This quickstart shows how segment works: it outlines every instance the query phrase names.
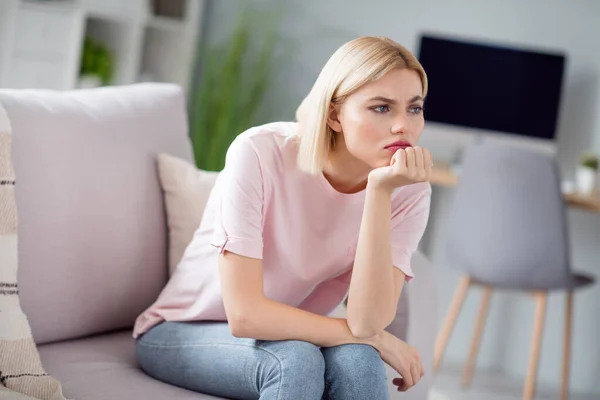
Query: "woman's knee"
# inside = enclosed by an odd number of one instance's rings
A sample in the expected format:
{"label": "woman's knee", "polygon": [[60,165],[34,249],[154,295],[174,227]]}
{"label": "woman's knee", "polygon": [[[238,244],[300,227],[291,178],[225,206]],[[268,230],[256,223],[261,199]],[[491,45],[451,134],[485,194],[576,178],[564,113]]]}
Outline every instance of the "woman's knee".
{"label": "woman's knee", "polygon": [[383,365],[383,362],[378,352],[372,346],[365,344],[346,344],[326,349],[323,353],[327,366],[335,364],[340,364],[344,366],[353,365],[361,367],[375,368]]}
{"label": "woman's knee", "polygon": [[308,342],[291,340],[283,342],[283,348],[275,354],[282,370],[289,371],[298,376],[316,376],[323,377],[325,370],[325,361],[322,353],[319,347]]}
{"label": "woman's knee", "polygon": [[284,341],[280,342],[272,342],[274,345],[262,347],[271,355],[271,362],[263,364],[268,367],[268,371],[264,371],[267,378],[263,380],[264,385],[263,390],[276,387],[281,388],[283,398],[291,398],[295,395],[302,396],[297,398],[320,398],[324,390],[325,362],[323,355],[319,347],[307,342],[299,341]]}
{"label": "woman's knee", "polygon": [[324,359],[326,363],[326,378],[330,386],[335,382],[341,387],[349,388],[356,387],[370,387],[379,386],[383,389],[387,384],[387,378],[384,363],[379,354],[372,346],[364,344],[347,344],[330,348],[323,351]]}

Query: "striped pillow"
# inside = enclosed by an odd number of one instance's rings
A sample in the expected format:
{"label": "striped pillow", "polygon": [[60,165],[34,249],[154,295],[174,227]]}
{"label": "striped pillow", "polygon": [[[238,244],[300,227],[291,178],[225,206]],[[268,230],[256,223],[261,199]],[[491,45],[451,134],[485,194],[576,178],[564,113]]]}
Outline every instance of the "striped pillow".
{"label": "striped pillow", "polygon": [[0,396],[7,389],[36,399],[49,400],[64,400],[61,384],[55,379],[47,375],[43,367],[26,317],[21,309],[18,295],[17,276],[18,259],[17,248],[17,211],[15,199],[15,176],[11,159],[11,144],[12,138],[9,120],[4,109],[0,105],[0,388]]}

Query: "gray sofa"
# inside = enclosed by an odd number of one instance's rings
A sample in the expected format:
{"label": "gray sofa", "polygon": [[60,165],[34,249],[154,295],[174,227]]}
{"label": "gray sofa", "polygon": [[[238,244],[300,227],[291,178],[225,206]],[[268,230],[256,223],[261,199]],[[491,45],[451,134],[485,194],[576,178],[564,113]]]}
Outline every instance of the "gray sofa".
{"label": "gray sofa", "polygon": [[[140,84],[136,85],[69,92],[57,92],[33,90],[0,90],[0,103],[7,111],[14,133],[13,156],[17,180],[17,202],[19,214],[19,282],[22,307],[28,316],[45,368],[62,382],[67,396],[78,400],[153,399],[208,399],[213,397],[192,392],[157,381],[144,374],[136,363],[131,328],[136,316],[153,302],[167,281],[167,226],[163,199],[156,172],[155,156],[161,151],[192,161],[192,152],[188,137],[185,98],[179,87],[166,84]],[[407,394],[393,394],[403,399],[426,399],[431,382],[431,363],[436,326],[435,287],[429,262],[419,253],[415,257],[413,266],[417,277],[409,286],[396,320],[389,329],[402,336],[408,326],[408,340],[419,349],[426,365],[426,378]],[[391,379],[396,374],[389,368],[391,390]]]}

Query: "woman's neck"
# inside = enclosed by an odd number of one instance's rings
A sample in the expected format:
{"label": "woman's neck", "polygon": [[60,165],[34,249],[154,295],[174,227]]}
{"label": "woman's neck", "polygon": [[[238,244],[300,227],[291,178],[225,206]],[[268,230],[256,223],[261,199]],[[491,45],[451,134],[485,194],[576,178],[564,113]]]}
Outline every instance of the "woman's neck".
{"label": "woman's neck", "polygon": [[349,194],[360,192],[366,188],[368,175],[372,168],[367,165],[350,154],[347,149],[343,140],[338,140],[335,147],[331,152],[323,170],[323,174],[333,188],[339,192]]}

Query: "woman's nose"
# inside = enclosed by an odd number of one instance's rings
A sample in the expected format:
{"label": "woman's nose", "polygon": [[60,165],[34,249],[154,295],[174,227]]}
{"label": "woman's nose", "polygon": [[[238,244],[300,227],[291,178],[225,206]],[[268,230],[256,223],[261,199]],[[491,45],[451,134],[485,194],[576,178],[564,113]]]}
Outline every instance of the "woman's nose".
{"label": "woman's nose", "polygon": [[394,121],[391,130],[391,132],[395,134],[402,133],[406,133],[407,122],[407,118],[404,116],[398,116]]}

